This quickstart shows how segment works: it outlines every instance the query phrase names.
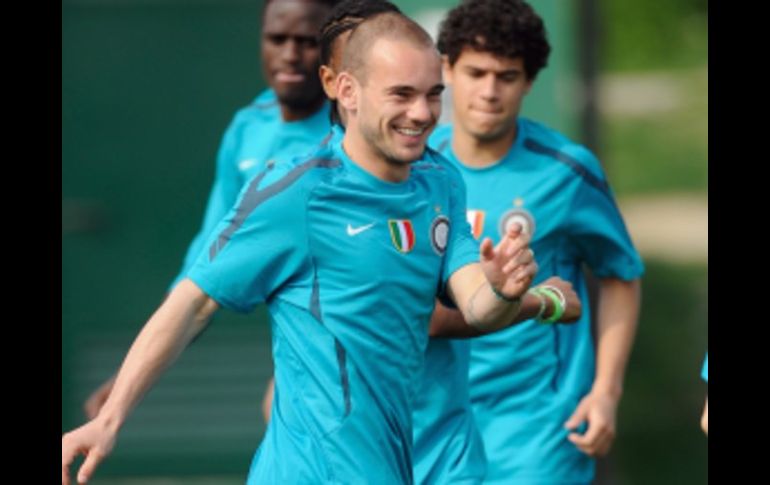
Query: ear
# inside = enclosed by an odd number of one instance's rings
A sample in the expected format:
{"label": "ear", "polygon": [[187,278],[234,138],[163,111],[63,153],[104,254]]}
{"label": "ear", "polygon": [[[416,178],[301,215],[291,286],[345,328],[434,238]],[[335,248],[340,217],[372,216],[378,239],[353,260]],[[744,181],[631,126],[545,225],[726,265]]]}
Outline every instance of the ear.
{"label": "ear", "polygon": [[443,82],[446,84],[451,84],[453,79],[452,67],[449,62],[448,56],[445,54],[441,56],[442,64],[442,72]]}
{"label": "ear", "polygon": [[348,112],[353,112],[357,110],[358,100],[358,94],[360,90],[360,86],[357,80],[347,71],[343,71],[336,77],[336,97],[340,105]]}
{"label": "ear", "polygon": [[319,68],[319,77],[326,95],[330,99],[336,99],[336,82],[337,74],[332,68],[327,65],[321,65]]}

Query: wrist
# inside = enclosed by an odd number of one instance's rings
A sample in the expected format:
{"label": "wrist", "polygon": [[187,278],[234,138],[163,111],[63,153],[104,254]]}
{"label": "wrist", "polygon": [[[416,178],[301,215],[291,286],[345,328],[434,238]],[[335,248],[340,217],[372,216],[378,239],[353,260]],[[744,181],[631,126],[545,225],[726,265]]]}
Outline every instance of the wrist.
{"label": "wrist", "polygon": [[623,392],[623,387],[621,383],[597,380],[592,387],[591,394],[599,394],[611,398],[616,401],[619,401],[622,396]]}
{"label": "wrist", "polygon": [[489,286],[492,292],[498,300],[501,300],[509,303],[520,304],[522,299],[521,295],[513,297],[510,297],[504,294],[493,286],[490,282]]}

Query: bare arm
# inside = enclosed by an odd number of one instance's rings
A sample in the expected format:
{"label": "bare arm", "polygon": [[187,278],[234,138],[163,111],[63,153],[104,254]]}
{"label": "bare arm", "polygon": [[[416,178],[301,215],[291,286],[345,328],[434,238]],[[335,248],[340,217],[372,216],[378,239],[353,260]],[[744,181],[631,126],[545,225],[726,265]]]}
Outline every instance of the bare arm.
{"label": "bare arm", "polygon": [[85,454],[86,458],[78,473],[78,483],[86,483],[97,466],[109,453],[114,445],[117,433],[131,411],[162,373],[179,355],[189,343],[206,325],[218,307],[216,303],[199,289],[192,281],[185,279],[176,286],[169,296],[147,322],[133,343],[117,375],[113,390],[96,417],[84,425],[62,436],[62,484],[69,484],[69,466],[78,454]]}
{"label": "bare arm", "polygon": [[262,403],[262,413],[266,424],[269,423],[271,416],[271,412],[274,395],[274,377],[271,377],[266,386],[265,392]]}
{"label": "bare arm", "polygon": [[701,427],[707,437],[708,435],[708,397],[706,397],[706,399],[704,409],[701,418]]}
{"label": "bare arm", "polygon": [[520,225],[514,224],[495,247],[487,237],[480,246],[480,262],[464,266],[452,274],[448,281],[448,293],[461,312],[465,321],[470,325],[481,331],[491,331],[501,328],[511,321],[519,312],[521,305],[521,299],[531,283],[537,270],[533,254],[529,247],[529,235],[522,233]]}
{"label": "bare arm", "polygon": [[604,278],[599,281],[599,302],[597,320],[597,354],[595,379],[590,393],[582,399],[575,412],[565,424],[568,429],[573,429],[586,419],[590,424],[584,436],[572,432],[568,438],[583,451],[592,456],[603,456],[609,451],[615,436],[617,406],[622,395],[625,371],[636,331],[641,298],[641,289],[640,280],[626,281],[614,278]]}
{"label": "bare arm", "polygon": [[[489,333],[474,326],[467,324],[460,311],[448,308],[437,301],[430,323],[430,336],[436,338],[470,338]],[[564,314],[558,322],[565,323],[575,322],[580,317],[582,310],[582,305],[570,282],[563,280],[558,277],[550,277],[541,284],[548,285],[558,288],[564,294],[566,302]],[[528,291],[522,298],[522,302],[519,312],[509,324],[500,328],[506,328],[517,323],[536,317],[540,311],[541,301],[546,305],[542,317],[546,318],[552,315],[555,310],[553,302],[548,298],[535,295]]]}

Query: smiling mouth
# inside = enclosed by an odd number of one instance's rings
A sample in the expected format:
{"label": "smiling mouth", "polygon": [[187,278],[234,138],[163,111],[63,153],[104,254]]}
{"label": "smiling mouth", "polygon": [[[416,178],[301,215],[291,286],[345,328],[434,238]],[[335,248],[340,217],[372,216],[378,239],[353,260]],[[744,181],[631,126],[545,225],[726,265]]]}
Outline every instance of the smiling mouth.
{"label": "smiling mouth", "polygon": [[412,137],[416,137],[422,135],[425,131],[427,127],[421,128],[394,128],[397,132],[403,135]]}

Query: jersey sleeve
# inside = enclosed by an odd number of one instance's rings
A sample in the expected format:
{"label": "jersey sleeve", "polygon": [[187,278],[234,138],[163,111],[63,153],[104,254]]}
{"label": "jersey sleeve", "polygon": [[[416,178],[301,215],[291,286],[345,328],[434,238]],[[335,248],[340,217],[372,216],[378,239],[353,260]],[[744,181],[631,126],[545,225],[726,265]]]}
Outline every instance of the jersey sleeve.
{"label": "jersey sleeve", "polygon": [[448,241],[442,265],[441,280],[438,296],[442,303],[452,308],[456,307],[446,294],[447,284],[451,275],[464,266],[479,261],[479,248],[478,243],[473,237],[466,215],[466,186],[459,171],[446,162],[448,177],[450,208],[450,223]]}
{"label": "jersey sleeve", "polygon": [[703,366],[701,372],[701,376],[704,381],[708,382],[708,354],[706,354],[706,355]]}
{"label": "jersey sleeve", "polygon": [[622,216],[598,162],[589,151],[585,150],[581,158],[589,157],[589,167],[592,172],[598,172],[601,176],[588,181],[582,181],[571,208],[569,231],[572,244],[597,277],[615,277],[628,281],[641,277],[644,272],[644,266],[640,257],[633,244]]}
{"label": "jersey sleeve", "polygon": [[221,305],[239,312],[249,312],[258,304],[269,300],[279,288],[303,274],[310,266],[306,229],[306,197],[297,182],[298,173],[276,169],[267,169],[245,185],[235,206],[210,234],[186,276],[194,282],[207,294]]}
{"label": "jersey sleeve", "polygon": [[170,285],[170,290],[182,280],[187,272],[192,266],[211,232],[235,204],[242,186],[243,181],[241,175],[237,169],[235,157],[239,141],[239,132],[237,118],[230,125],[225,133],[217,155],[215,179],[208,198],[201,227],[188,247],[180,272]]}

